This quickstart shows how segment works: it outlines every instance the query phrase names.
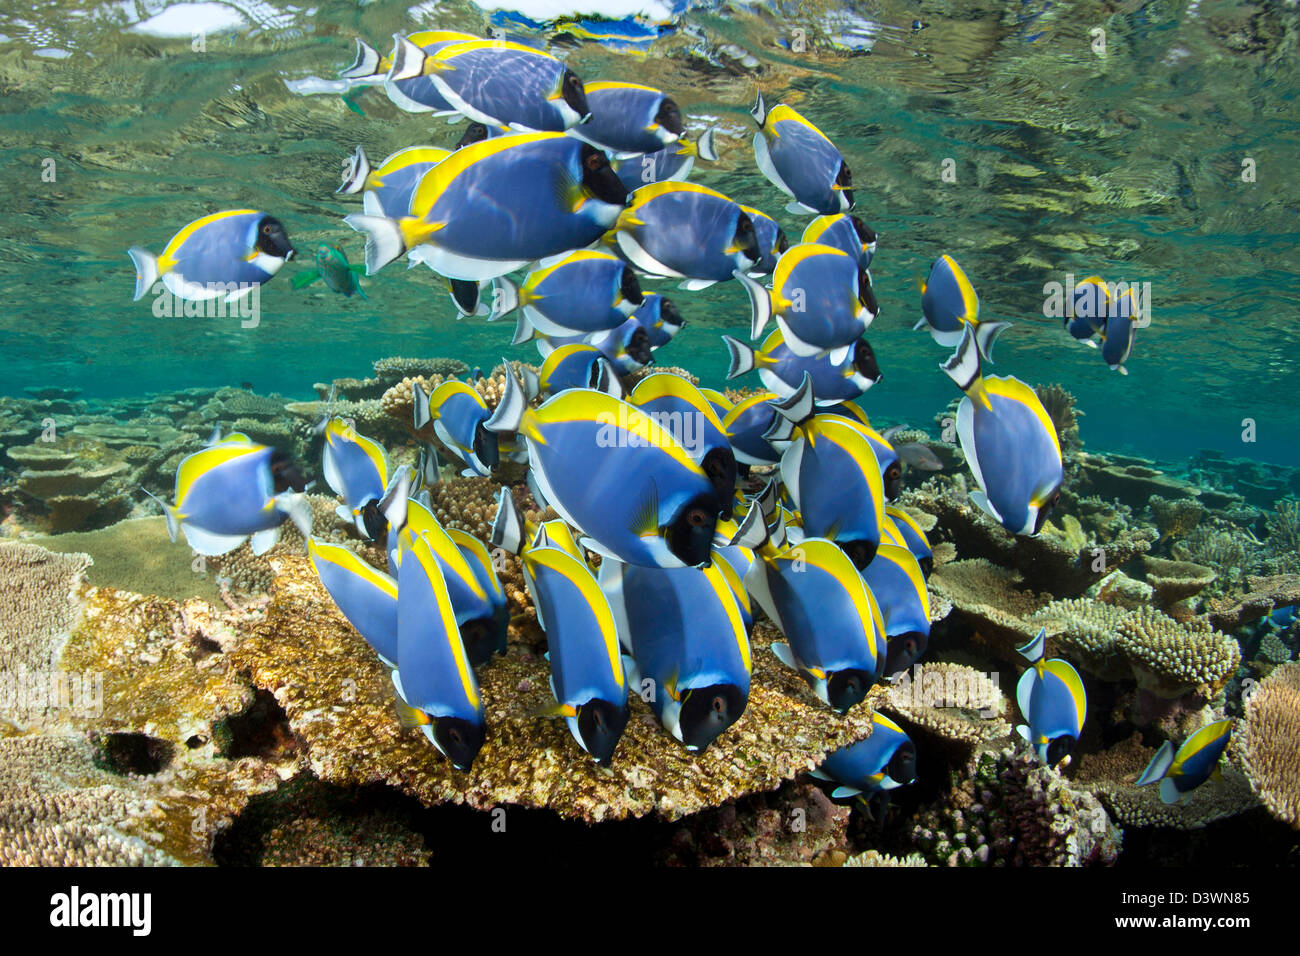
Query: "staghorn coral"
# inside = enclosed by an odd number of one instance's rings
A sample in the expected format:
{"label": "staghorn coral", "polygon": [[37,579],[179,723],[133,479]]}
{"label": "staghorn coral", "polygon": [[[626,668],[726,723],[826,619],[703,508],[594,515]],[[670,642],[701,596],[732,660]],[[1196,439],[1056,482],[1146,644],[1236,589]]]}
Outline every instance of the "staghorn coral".
{"label": "staghorn coral", "polygon": [[1249,691],[1245,698],[1245,714],[1236,727],[1232,747],[1253,789],[1273,817],[1300,831],[1300,662],[1281,664],[1265,679]]}
{"label": "staghorn coral", "polygon": [[579,751],[562,723],[534,717],[550,702],[546,664],[520,645],[516,627],[510,654],[481,669],[479,680],[487,711],[488,737],[470,773],[458,773],[418,732],[404,730],[395,718],[390,678],[371,650],[338,613],[305,558],[285,555],[279,565],[266,615],[228,656],[258,686],[272,689],[315,774],[323,781],[344,785],[385,782],[429,804],[451,801],[484,810],[505,803],[548,808],[562,816],[592,822],[649,814],[674,819],[752,792],[769,789],[817,765],[826,753],[870,734],[869,704],[841,718],[814,700],[799,679],[764,649],[777,635],[764,623],[754,635],[754,678],[748,705],[743,718],[706,751],[693,755],[663,732],[647,706],[634,698],[632,716],[611,768],[599,768]]}
{"label": "staghorn coral", "polygon": [[1300,501],[1290,498],[1275,502],[1274,511],[1265,518],[1266,533],[1265,546],[1271,554],[1278,556],[1294,557],[1300,550]]}
{"label": "staghorn coral", "polygon": [[1211,567],[1223,575],[1235,576],[1250,563],[1253,554],[1259,550],[1258,543],[1247,533],[1232,525],[1205,526],[1201,525],[1182,538],[1174,542],[1170,549],[1171,555],[1178,560],[1188,561]]}
{"label": "staghorn coral", "polygon": [[1194,689],[1206,699],[1215,696],[1232,676],[1240,661],[1240,647],[1234,639],[1214,629],[1203,619],[1180,624],[1154,608],[1142,607],[1127,614],[1117,625],[1116,648],[1126,659],[1140,687],[1160,697],[1177,697]]}
{"label": "staghorn coral", "polygon": [[946,798],[915,816],[912,831],[914,843],[926,861],[936,866],[1078,866],[1114,864],[1123,837],[1098,800],[1086,791],[1076,789],[1056,770],[1042,765],[1026,751],[1009,749],[981,752],[967,775],[954,781],[954,788]]}

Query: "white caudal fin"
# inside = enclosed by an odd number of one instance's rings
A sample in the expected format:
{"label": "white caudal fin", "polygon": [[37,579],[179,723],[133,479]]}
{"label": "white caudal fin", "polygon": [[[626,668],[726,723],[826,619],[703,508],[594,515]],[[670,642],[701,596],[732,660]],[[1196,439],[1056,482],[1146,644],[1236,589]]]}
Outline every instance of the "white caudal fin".
{"label": "white caudal fin", "polygon": [[[768,401],[777,414],[772,426],[764,436],[764,440],[789,440],[794,429],[812,417],[816,412],[811,376],[806,370],[800,384],[789,397],[778,401]],[[789,425],[782,425],[782,420]]]}
{"label": "white caudal fin", "polygon": [[1166,740],[1157,752],[1136,782],[1135,786],[1145,786],[1165,778],[1174,760],[1175,753],[1172,741]]}
{"label": "white caudal fin", "polygon": [[596,390],[620,399],[624,398],[625,392],[621,379],[611,362],[602,356],[594,363],[591,383],[591,387]]}
{"label": "white caudal fin", "polygon": [[495,548],[501,548],[513,554],[518,554],[522,546],[524,531],[523,520],[508,488],[502,487],[498,496],[498,508],[490,532],[490,543]]}
{"label": "white caudal fin", "polygon": [[485,429],[499,433],[510,433],[518,431],[528,406],[525,392],[508,360],[502,358],[506,376],[506,389],[493,414],[484,424]]}
{"label": "white caudal fin", "polygon": [[955,352],[947,362],[941,363],[940,368],[965,392],[971,389],[980,377],[980,354],[971,327],[967,325]]}
{"label": "white caudal fin", "polygon": [[359,38],[355,38],[356,54],[353,63],[338,74],[341,79],[358,79],[376,76],[381,59],[377,51]]}
{"label": "white caudal fin", "polygon": [[975,337],[977,346],[980,353],[986,360],[993,361],[992,354],[995,341],[1000,333],[1011,326],[1011,322],[980,322],[975,330]]}
{"label": "white caudal fin", "polygon": [[751,308],[751,339],[755,340],[759,338],[771,317],[772,313],[771,297],[767,290],[762,285],[739,270],[735,270],[732,275],[744,288],[750,300]]}
{"label": "white caudal fin", "polygon": [[418,382],[412,382],[413,412],[413,427],[417,432],[431,420],[431,415],[428,396]]}
{"label": "white caudal fin", "polygon": [[750,112],[760,127],[764,126],[767,115],[767,110],[761,90],[756,93],[756,101]]}
{"label": "white caudal fin", "polygon": [[507,276],[500,276],[493,280],[491,305],[488,321],[495,321],[509,314],[518,308],[520,304],[520,293],[519,286]]}
{"label": "white caudal fin", "polygon": [[385,266],[400,257],[405,250],[405,244],[398,221],[383,217],[360,214],[353,214],[344,218],[344,223],[355,230],[364,234],[366,238],[365,251],[366,274],[370,276],[375,274]]}
{"label": "white caudal fin", "polygon": [[1044,626],[1031,641],[1025,645],[1017,649],[1018,653],[1031,663],[1035,663],[1043,657],[1045,650],[1045,645],[1046,631]]}
{"label": "white caudal fin", "polygon": [[170,539],[173,543],[177,542],[180,529],[180,524],[175,509],[162,499],[142,487],[142,489],[148,497],[158,503],[166,520],[167,528]]}
{"label": "white caudal fin", "polygon": [[407,505],[414,474],[410,465],[403,465],[396,470],[387,487],[378,507],[392,529],[400,529],[407,524]]}
{"label": "white caudal fin", "polygon": [[716,147],[716,132],[715,127],[710,127],[698,140],[696,146],[696,150],[698,157],[706,161],[713,162],[718,161],[719,157]]}
{"label": "white caudal fin", "polygon": [[418,77],[423,74],[425,61],[427,57],[425,51],[407,38],[399,34],[394,34],[395,46],[393,56],[392,66],[387,77],[387,82],[391,83]]}
{"label": "white caudal fin", "polygon": [[336,192],[348,194],[354,194],[362,190],[371,171],[371,165],[362,147],[358,145],[352,155],[343,162],[342,184]]}
{"label": "white caudal fin", "polygon": [[158,279],[159,275],[156,256],[141,247],[134,246],[128,249],[128,253],[136,269],[136,280],[133,300],[137,301],[147,293]]}
{"label": "white caudal fin", "polygon": [[727,375],[727,379],[733,379],[752,371],[756,366],[755,358],[756,354],[754,349],[729,336],[723,335],[722,338],[730,353],[730,366]]}
{"label": "white caudal fin", "polygon": [[278,494],[275,499],[277,509],[288,516],[306,540],[311,538],[312,533],[313,515],[309,499],[305,493],[288,491]]}

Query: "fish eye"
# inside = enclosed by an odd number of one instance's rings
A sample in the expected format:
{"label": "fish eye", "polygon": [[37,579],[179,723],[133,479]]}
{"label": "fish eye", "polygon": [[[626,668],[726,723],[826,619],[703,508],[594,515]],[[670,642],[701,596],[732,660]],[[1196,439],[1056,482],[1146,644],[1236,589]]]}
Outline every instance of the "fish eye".
{"label": "fish eye", "polygon": [[712,711],[717,714],[724,714],[726,706],[726,701],[721,695],[717,695],[712,699],[711,706]]}
{"label": "fish eye", "polygon": [[695,527],[702,527],[707,523],[708,515],[701,509],[692,509],[688,515],[688,522]]}
{"label": "fish eye", "polygon": [[901,469],[897,464],[893,464],[887,469],[886,478],[890,480],[897,479],[901,474]]}
{"label": "fish eye", "polygon": [[592,171],[596,171],[602,168],[606,162],[605,157],[600,152],[593,152],[586,157],[584,164],[587,169]]}
{"label": "fish eye", "polygon": [[269,224],[264,224],[262,227],[263,234],[268,235],[272,235],[274,231],[273,226]]}
{"label": "fish eye", "polygon": [[846,690],[852,694],[856,694],[859,688],[857,677],[850,677],[846,682]]}
{"label": "fish eye", "polygon": [[463,745],[463,737],[460,731],[455,728],[451,728],[448,733],[449,738],[452,743],[458,746]]}

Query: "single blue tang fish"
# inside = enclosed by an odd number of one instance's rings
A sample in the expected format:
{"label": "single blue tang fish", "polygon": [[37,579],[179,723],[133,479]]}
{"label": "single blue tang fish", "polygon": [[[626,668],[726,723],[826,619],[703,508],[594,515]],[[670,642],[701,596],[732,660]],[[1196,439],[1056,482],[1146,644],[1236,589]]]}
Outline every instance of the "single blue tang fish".
{"label": "single blue tang fish", "polygon": [[1017,687],[1017,701],[1021,714],[1029,723],[1017,726],[1017,731],[1029,744],[1042,763],[1054,767],[1067,757],[1078,740],[1086,718],[1087,698],[1083,683],[1076,670],[1066,661],[1059,659],[1044,660],[1046,632],[1043,628],[1033,641],[1018,650],[1032,665],[1021,677]]}
{"label": "single blue tang fish", "polygon": [[791,214],[831,214],[847,212],[855,206],[851,171],[840,152],[823,132],[792,108],[782,103],[768,112],[760,91],[751,113],[760,127],[752,142],[758,168],[770,182],[794,201],[785,208]]}
{"label": "single blue tang fish", "polygon": [[967,276],[955,260],[945,254],[935,261],[928,279],[922,286],[922,316],[913,329],[928,327],[935,342],[945,347],[958,345],[967,327],[973,329],[977,347],[981,356],[991,361],[995,338],[1011,324],[1007,322],[981,322],[979,318],[979,299]]}
{"label": "single blue tang fish", "polygon": [[893,721],[878,711],[872,714],[872,734],[865,739],[832,752],[812,775],[818,779],[834,782],[840,785],[831,793],[832,798],[841,799],[891,790],[913,782],[916,774],[916,747],[908,735]]}
{"label": "single blue tang fish", "polygon": [[1159,781],[1162,803],[1169,804],[1189,801],[1192,792],[1213,776],[1218,776],[1219,761],[1229,742],[1233,723],[1230,718],[1205,725],[1192,735],[1175,751],[1171,741],[1166,740],[1157,752],[1135,785],[1144,786]]}
{"label": "single blue tang fish", "polygon": [[925,578],[917,561],[909,549],[882,542],[871,562],[862,570],[862,574],[880,608],[885,625],[888,651],[884,672],[886,678],[909,669],[926,652],[930,630],[930,608]]}
{"label": "single blue tang fish", "polygon": [[136,269],[135,300],[140,300],[160,278],[165,286],[177,298],[198,301],[221,297],[227,302],[234,302],[274,276],[295,253],[281,221],[257,210],[237,209],[215,213],[192,222],[179,231],[157,257],[141,247],[133,246],[127,251]]}

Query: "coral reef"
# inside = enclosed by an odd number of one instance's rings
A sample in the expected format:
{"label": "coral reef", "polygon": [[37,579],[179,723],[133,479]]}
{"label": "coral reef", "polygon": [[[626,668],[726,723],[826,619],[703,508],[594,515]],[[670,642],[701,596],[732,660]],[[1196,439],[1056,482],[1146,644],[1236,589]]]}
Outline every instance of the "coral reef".
{"label": "coral reef", "polygon": [[1300,830],[1300,663],[1287,663],[1279,666],[1264,680],[1250,689],[1245,698],[1245,716],[1238,723],[1231,746],[1253,788],[1272,816]]}
{"label": "coral reef", "polygon": [[928,863],[948,866],[1082,866],[1115,863],[1123,836],[1094,795],[1073,787],[1058,771],[1041,765],[1027,751],[1008,749],[980,753],[966,776],[955,779],[952,793],[935,805],[918,813],[912,824],[913,840]]}

